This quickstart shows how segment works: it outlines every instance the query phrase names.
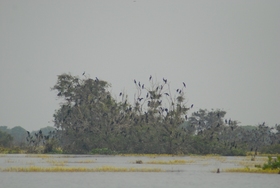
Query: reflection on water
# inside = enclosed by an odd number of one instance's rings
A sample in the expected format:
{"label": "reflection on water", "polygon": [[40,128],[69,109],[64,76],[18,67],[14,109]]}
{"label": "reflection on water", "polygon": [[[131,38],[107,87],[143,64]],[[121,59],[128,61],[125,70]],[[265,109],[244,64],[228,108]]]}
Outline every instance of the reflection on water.
{"label": "reflection on water", "polygon": [[[108,188],[113,187],[129,188],[134,187],[174,187],[178,188],[183,187],[213,187],[218,188],[241,187],[252,187],[256,188],[260,187],[279,188],[280,178],[279,174],[257,174],[235,173],[225,173],[222,169],[229,168],[233,168],[243,166],[249,166],[253,164],[248,157],[205,157],[201,156],[167,157],[157,157],[153,158],[149,157],[137,156],[126,157],[120,156],[100,156],[96,155],[92,156],[78,155],[48,155],[47,157],[43,155],[0,155],[0,166],[2,169],[8,167],[40,166],[43,167],[62,165],[72,167],[100,167],[104,166],[125,167],[138,167],[159,168],[169,171],[165,172],[50,172],[0,172],[1,187],[5,188],[12,187],[30,188],[35,187],[45,188],[56,187],[104,187]],[[148,162],[158,160],[186,160],[187,164],[147,164]],[[263,163],[267,159],[259,157],[257,163]],[[136,160],[142,160],[144,164],[135,164]],[[218,167],[222,173],[214,173]]]}

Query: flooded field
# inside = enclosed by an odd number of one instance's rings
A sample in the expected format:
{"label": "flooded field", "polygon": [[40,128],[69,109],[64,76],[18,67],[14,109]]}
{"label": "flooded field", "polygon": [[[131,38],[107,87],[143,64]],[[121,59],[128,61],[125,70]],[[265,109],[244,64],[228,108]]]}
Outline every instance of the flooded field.
{"label": "flooded field", "polygon": [[[213,187],[217,188],[242,187],[262,187],[279,188],[280,180],[280,174],[233,173],[225,172],[228,168],[249,167],[253,167],[257,164],[261,165],[267,161],[267,157],[257,157],[255,161],[251,161],[251,157],[231,157],[209,156],[157,156],[153,155],[147,156],[114,156],[92,155],[23,155],[19,154],[15,155],[10,155],[0,154],[0,175],[1,187],[19,187],[23,188],[40,186],[40,188],[59,187],[104,187],[108,188],[113,187],[129,188],[134,187],[193,187]],[[16,172],[10,169],[19,169],[20,166],[23,169],[29,169],[32,167],[42,169],[54,168],[53,172],[30,172]],[[91,172],[61,172],[55,171],[55,166],[59,169],[91,169]],[[122,172],[126,169],[134,169],[135,171]],[[219,167],[221,173],[215,173]]]}

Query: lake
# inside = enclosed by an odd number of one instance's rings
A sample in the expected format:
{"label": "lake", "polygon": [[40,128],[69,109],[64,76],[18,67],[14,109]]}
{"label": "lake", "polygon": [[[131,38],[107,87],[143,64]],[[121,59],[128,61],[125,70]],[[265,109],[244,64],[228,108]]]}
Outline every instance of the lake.
{"label": "lake", "polygon": [[[161,187],[159,188],[172,187],[176,188],[185,187],[201,188],[206,187],[225,188],[236,187],[240,188],[244,187],[264,188],[262,187],[276,188],[280,188],[280,174],[233,173],[225,172],[223,170],[229,168],[234,168],[247,166],[251,167],[255,164],[262,164],[267,161],[267,157],[257,157],[255,161],[251,161],[249,157],[231,157],[209,156],[117,156],[95,155],[50,155],[0,154],[0,169],[11,167],[19,167],[38,166],[43,167],[58,166],[62,165],[66,167],[84,167],[93,168],[105,166],[143,168],[159,168],[166,171],[162,172],[4,172],[0,171],[0,187],[7,188],[29,188],[38,187],[42,188],[65,187],[69,188],[76,187],[102,187],[106,188],[115,187],[126,188]],[[187,164],[148,164],[149,162],[158,161],[170,161],[173,160],[185,160]],[[136,164],[136,160],[141,160],[144,164]],[[215,173],[218,167],[222,173]]]}

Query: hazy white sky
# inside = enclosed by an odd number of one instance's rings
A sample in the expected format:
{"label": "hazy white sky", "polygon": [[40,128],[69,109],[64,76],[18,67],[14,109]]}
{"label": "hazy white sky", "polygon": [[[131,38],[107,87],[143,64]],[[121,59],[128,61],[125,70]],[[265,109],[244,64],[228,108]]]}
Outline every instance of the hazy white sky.
{"label": "hazy white sky", "polygon": [[112,92],[116,95],[121,91],[125,90],[132,99],[136,91],[133,80],[148,84],[148,79],[151,74],[161,82],[163,77],[167,78],[173,90],[182,86],[183,80],[187,85],[187,95],[189,105],[194,104],[194,110],[190,113],[199,109],[222,109],[228,112],[226,117],[240,121],[242,126],[248,124],[255,125],[264,121],[272,127],[280,121],[280,1],[236,0],[232,1],[218,0],[169,1],[159,0],[122,0],[82,1],[64,0],[28,1],[0,0],[0,126],[21,126],[29,130],[37,130],[46,126],[54,126],[51,122],[53,113],[59,106],[56,93],[49,89],[56,83],[57,75],[64,73],[81,76],[84,71],[93,78],[97,77],[112,83]]}

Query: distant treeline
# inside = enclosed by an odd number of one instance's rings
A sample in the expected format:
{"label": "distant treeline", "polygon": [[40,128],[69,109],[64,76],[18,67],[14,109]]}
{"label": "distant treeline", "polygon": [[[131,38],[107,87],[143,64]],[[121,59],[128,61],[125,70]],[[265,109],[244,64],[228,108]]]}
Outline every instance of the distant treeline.
{"label": "distant treeline", "polygon": [[43,152],[56,152],[59,147],[63,153],[104,153],[108,154],[119,153],[192,154],[246,155],[244,154],[249,151],[256,153],[261,152],[280,153],[280,124],[270,128],[263,123],[256,126],[239,126],[237,120],[225,119],[226,112],[218,109],[209,111],[202,108],[194,113],[193,108],[194,104],[188,104],[186,101],[186,85],[183,81],[180,88],[172,89],[167,79],[163,77],[162,82],[158,83],[150,76],[147,80],[148,84],[134,80],[136,91],[134,98],[134,102],[130,103],[126,94],[121,91],[115,99],[109,91],[109,84],[105,81],[96,78],[92,79],[82,75],[83,78],[69,74],[63,74],[58,76],[57,82],[52,88],[61,100],[60,108],[54,113],[54,126],[55,130],[49,130],[46,132],[39,131],[33,134],[26,132],[23,134],[31,152],[36,152],[39,147],[44,147]]}

